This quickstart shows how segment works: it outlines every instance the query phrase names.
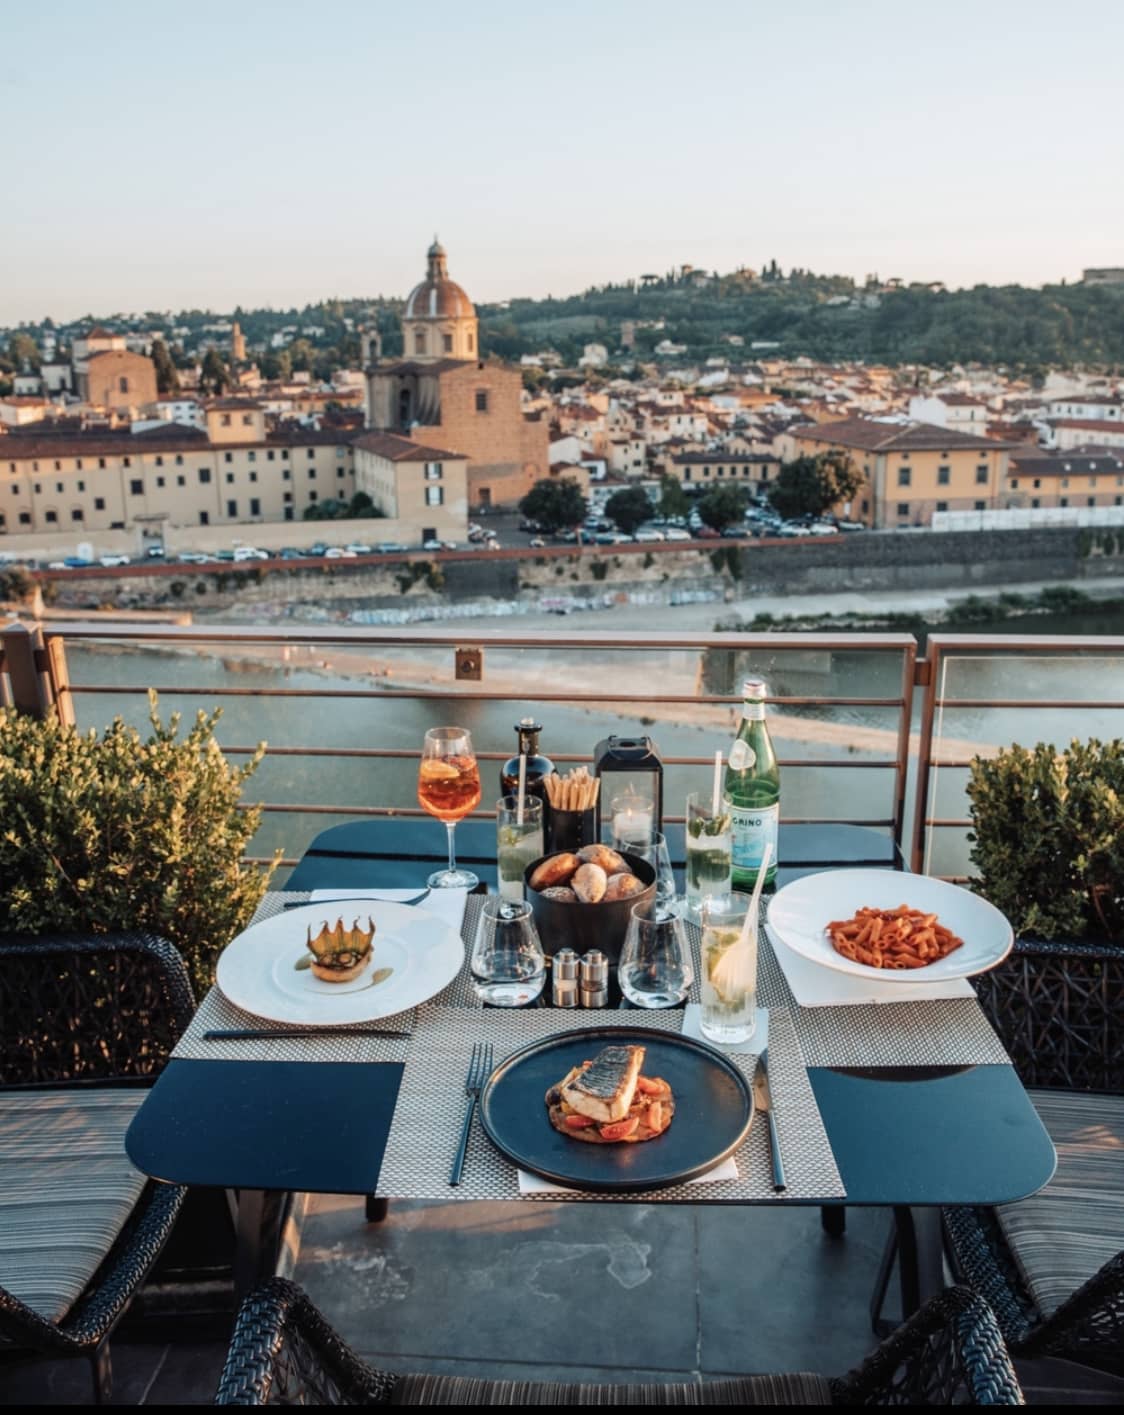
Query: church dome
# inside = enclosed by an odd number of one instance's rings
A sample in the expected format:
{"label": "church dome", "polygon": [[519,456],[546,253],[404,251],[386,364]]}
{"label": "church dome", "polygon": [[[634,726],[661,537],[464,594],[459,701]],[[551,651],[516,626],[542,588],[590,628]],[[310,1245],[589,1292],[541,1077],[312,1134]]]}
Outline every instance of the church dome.
{"label": "church dome", "polygon": [[427,252],[427,277],[413,289],[407,299],[403,318],[407,320],[430,319],[476,319],[475,309],[464,290],[448,277],[446,252],[436,239]]}

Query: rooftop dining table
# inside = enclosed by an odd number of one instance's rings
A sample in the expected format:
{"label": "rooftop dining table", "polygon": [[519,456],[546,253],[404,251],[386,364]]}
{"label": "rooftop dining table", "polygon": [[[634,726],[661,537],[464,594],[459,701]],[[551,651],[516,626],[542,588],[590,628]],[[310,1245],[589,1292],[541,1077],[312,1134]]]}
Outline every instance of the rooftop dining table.
{"label": "rooftop dining table", "polygon": [[[816,1204],[822,1206],[828,1231],[842,1232],[844,1205],[886,1206],[895,1213],[903,1318],[944,1285],[940,1217],[941,1206],[990,1206],[1018,1201],[1042,1189],[1054,1172],[1055,1151],[1026,1093],[973,998],[932,1017],[961,1019],[974,1039],[959,1060],[952,1042],[915,1055],[917,1026],[883,1047],[877,1030],[882,1020],[913,1006],[798,1008],[773,963],[778,1046],[791,1017],[799,1077],[834,1180],[817,1191],[815,1178],[782,1194],[701,1183],[642,1197],[642,1201]],[[273,1269],[280,1196],[287,1193],[357,1194],[382,1200],[437,1195],[437,1188],[413,1189],[401,1179],[406,1169],[386,1148],[412,1122],[399,1095],[415,1041],[386,1042],[388,1057],[364,1064],[311,1053],[304,1059],[208,1059],[204,1042],[170,1059],[127,1132],[127,1151],[138,1169],[160,1181],[238,1191],[237,1287],[244,1291]],[[316,837],[271,907],[306,901],[311,890],[422,888],[429,872],[442,861],[443,834],[432,820],[373,818],[331,827]],[[875,829],[842,825],[781,825],[777,887],[805,873],[851,866],[901,868],[893,842]],[[465,820],[458,829],[458,861],[479,873],[482,887],[496,884],[494,821]],[[461,1001],[461,1011],[420,1008],[428,1022],[471,1040],[485,1018],[492,1029],[517,1031],[513,1014]],[[666,831],[676,873],[683,865],[683,827]],[[593,1014],[537,1014],[560,1032]],[[648,1013],[600,1012],[600,1021],[653,1017]],[[777,1106],[777,1124],[797,1120],[787,1099]],[[893,1253],[888,1246],[879,1285],[884,1292]],[[454,1081],[463,1111],[462,1075]],[[485,1196],[456,1190],[447,1197]],[[520,1197],[505,1190],[487,1197]],[[445,1185],[444,1172],[429,1183]]]}

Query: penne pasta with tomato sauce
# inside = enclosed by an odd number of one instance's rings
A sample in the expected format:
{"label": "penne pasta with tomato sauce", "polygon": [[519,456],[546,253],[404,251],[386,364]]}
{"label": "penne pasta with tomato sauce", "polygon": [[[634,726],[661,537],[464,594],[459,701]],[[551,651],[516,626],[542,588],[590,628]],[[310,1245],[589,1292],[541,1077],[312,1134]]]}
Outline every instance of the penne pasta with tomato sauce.
{"label": "penne pasta with tomato sauce", "polygon": [[938,916],[903,904],[894,909],[882,909],[866,906],[859,909],[850,919],[831,922],[825,927],[834,949],[843,956],[873,968],[901,970],[927,967],[962,946],[963,940],[939,923]]}

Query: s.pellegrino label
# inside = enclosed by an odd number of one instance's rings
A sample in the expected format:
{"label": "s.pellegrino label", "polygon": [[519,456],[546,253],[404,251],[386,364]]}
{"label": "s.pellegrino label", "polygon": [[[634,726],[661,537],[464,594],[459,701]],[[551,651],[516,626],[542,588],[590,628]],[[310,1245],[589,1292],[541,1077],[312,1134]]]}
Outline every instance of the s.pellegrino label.
{"label": "s.pellegrino label", "polygon": [[742,717],[737,734],[730,748],[724,782],[724,801],[731,816],[732,838],[732,882],[735,888],[752,889],[757,880],[766,842],[772,845],[770,859],[766,874],[766,885],[774,882],[777,858],[780,788],[780,774],[765,717],[766,683],[760,679],[747,679],[744,685]]}

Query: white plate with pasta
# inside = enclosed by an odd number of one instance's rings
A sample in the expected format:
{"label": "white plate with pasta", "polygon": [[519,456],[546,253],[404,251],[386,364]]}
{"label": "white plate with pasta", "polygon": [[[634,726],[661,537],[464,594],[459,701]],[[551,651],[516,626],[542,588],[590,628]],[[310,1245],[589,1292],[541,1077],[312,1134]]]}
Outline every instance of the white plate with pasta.
{"label": "white plate with pasta", "polygon": [[1013,945],[1013,932],[1005,917],[988,901],[964,888],[928,876],[878,869],[838,869],[805,876],[780,889],[769,903],[767,919],[773,933],[790,949],[822,966],[869,979],[875,977],[887,983],[918,983],[968,977],[987,971],[1005,958]]}

